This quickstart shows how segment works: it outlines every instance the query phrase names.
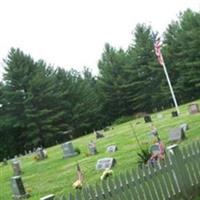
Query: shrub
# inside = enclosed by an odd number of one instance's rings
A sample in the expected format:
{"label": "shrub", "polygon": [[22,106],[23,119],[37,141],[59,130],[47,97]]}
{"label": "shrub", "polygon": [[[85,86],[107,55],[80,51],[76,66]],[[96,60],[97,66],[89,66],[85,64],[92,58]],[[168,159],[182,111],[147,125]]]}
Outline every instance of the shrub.
{"label": "shrub", "polygon": [[79,155],[81,153],[80,148],[76,147],[75,146],[74,151]]}
{"label": "shrub", "polygon": [[140,150],[141,151],[136,154],[138,155],[137,164],[140,166],[138,167],[142,167],[145,163],[146,165],[151,156],[151,152],[150,154],[148,147],[143,147],[145,148],[141,148]]}

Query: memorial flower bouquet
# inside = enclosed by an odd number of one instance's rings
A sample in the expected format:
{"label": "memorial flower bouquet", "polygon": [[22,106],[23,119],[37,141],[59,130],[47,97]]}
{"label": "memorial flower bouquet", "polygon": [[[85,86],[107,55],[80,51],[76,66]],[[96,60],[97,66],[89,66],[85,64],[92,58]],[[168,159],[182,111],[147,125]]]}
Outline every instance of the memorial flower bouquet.
{"label": "memorial flower bouquet", "polygon": [[100,178],[102,180],[103,180],[109,176],[113,174],[113,170],[109,169],[111,168],[106,168],[103,172],[103,173]]}
{"label": "memorial flower bouquet", "polygon": [[73,188],[76,189],[81,189],[82,187],[82,181],[78,179],[79,180],[76,180],[73,184]]}

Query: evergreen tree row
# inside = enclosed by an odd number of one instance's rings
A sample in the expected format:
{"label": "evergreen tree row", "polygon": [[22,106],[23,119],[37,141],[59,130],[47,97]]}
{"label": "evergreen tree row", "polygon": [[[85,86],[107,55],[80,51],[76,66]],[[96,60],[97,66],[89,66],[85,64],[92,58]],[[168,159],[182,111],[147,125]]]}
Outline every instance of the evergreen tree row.
{"label": "evergreen tree row", "polygon": [[[95,129],[100,129],[112,123],[117,119],[124,116],[132,116],[136,113],[143,112],[152,112],[166,108],[171,107],[173,103],[163,69],[157,62],[154,51],[152,32],[152,28],[144,24],[138,24],[135,29],[132,41],[127,50],[114,48],[107,43],[98,64],[99,75],[95,78],[87,67],[82,73],[75,70],[68,71],[61,68],[54,69],[53,66],[49,66],[43,60],[34,61],[31,56],[27,55],[18,49],[11,49],[5,61],[5,71],[3,80],[0,84],[0,159],[20,153],[38,146],[42,146],[47,147],[91,132]],[[194,100],[200,97],[200,13],[188,10],[183,13],[181,13],[177,21],[173,21],[167,28],[164,34],[164,45],[162,51],[172,84],[179,104]]]}

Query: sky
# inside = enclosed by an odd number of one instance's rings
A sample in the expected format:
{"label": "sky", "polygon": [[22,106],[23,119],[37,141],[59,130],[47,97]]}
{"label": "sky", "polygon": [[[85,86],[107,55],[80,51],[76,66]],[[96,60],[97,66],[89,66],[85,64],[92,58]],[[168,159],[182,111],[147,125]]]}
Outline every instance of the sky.
{"label": "sky", "polygon": [[29,54],[36,60],[42,59],[49,64],[67,69],[73,68],[81,72],[84,66],[89,67],[94,75],[98,74],[97,64],[103,51],[105,43],[110,43],[113,47],[126,49],[132,43],[134,29],[137,23],[145,23],[152,26],[154,30],[159,31],[161,35],[170,22],[177,19],[179,12],[190,8],[195,11],[200,11],[200,0],[141,0],[137,1],[131,0],[0,0],[0,79],[3,72],[3,59],[5,59],[11,47],[20,48],[24,53]]}

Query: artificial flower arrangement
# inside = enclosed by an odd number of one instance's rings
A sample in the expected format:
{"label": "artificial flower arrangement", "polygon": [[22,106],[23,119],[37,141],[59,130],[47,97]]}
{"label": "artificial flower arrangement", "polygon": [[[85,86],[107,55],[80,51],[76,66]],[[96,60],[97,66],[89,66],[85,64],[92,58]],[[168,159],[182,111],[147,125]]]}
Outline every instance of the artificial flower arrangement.
{"label": "artificial flower arrangement", "polygon": [[76,189],[81,189],[82,187],[82,181],[78,179],[79,180],[76,180],[73,184],[73,188]]}
{"label": "artificial flower arrangement", "polygon": [[103,172],[103,173],[100,178],[102,180],[103,180],[113,174],[113,170],[109,169],[111,168],[106,168]]}

